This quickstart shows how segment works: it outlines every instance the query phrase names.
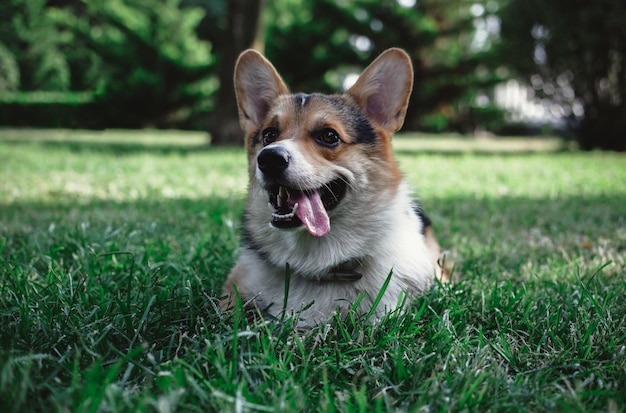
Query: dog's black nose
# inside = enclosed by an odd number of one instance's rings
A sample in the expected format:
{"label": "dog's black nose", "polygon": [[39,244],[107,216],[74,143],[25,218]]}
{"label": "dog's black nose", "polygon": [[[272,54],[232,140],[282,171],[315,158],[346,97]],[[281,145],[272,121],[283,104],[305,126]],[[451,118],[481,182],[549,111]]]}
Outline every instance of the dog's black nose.
{"label": "dog's black nose", "polygon": [[273,178],[277,178],[281,176],[283,172],[287,169],[290,159],[290,153],[284,148],[279,146],[275,147],[269,147],[262,150],[257,157],[258,168],[266,175]]}

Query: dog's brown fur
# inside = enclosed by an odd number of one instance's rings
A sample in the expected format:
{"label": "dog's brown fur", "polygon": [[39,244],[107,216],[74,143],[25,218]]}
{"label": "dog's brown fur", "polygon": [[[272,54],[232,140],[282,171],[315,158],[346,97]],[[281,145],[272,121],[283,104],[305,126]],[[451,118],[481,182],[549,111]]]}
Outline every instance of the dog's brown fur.
{"label": "dog's brown fur", "polygon": [[[345,309],[365,291],[366,298],[360,302],[364,310],[371,304],[391,271],[393,275],[377,311],[377,316],[395,307],[402,295],[416,295],[429,287],[434,276],[444,280],[447,276],[438,263],[441,253],[429,221],[412,200],[392,151],[391,134],[402,127],[413,82],[413,72],[409,57],[401,49],[388,49],[364,71],[355,84],[343,95],[291,94],[274,67],[260,53],[250,50],[242,53],[236,65],[235,82],[241,124],[245,134],[250,179],[244,224],[245,238],[240,257],[224,285],[224,309],[233,305],[236,294],[234,286],[243,299],[274,315],[287,311],[302,311],[301,318],[309,323],[323,321],[337,309]],[[290,290],[284,292],[286,265],[290,268]],[[288,305],[282,308],[286,292]]]}

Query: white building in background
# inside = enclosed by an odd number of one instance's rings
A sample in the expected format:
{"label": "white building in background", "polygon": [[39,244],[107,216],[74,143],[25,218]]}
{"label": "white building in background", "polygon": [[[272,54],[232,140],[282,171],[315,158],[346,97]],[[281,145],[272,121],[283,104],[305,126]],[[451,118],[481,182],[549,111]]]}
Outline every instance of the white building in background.
{"label": "white building in background", "polygon": [[552,121],[551,117],[548,110],[542,102],[534,99],[534,94],[531,88],[522,84],[516,80],[513,79],[506,82],[496,85],[494,91],[494,103],[499,107],[507,111],[511,121],[516,122],[548,123]]}
{"label": "white building in background", "polygon": [[[583,107],[581,102],[569,96],[561,102],[556,101],[552,99],[541,99],[536,97],[534,89],[512,78],[506,82],[496,85],[494,91],[494,103],[499,107],[507,111],[512,122],[518,123],[561,125],[564,121],[565,117],[572,115],[579,118],[584,114]],[[547,93],[545,85],[542,90]],[[563,88],[566,92],[568,88]]]}

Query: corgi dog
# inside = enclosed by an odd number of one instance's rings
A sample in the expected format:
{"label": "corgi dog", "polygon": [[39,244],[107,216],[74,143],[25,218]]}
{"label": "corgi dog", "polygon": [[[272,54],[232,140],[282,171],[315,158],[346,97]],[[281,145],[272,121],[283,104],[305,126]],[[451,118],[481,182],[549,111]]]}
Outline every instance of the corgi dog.
{"label": "corgi dog", "polygon": [[[237,263],[228,276],[223,289],[222,308],[232,307],[238,295],[245,305],[259,310],[267,315],[298,314],[302,324],[314,325],[325,321],[337,311],[346,312],[358,301],[358,309],[379,318],[405,300],[423,292],[432,284],[434,277],[444,277],[439,261],[440,250],[429,221],[415,202],[394,158],[391,141],[392,133],[400,129],[403,123],[413,83],[413,71],[410,59],[404,51],[394,48],[384,52],[365,69],[354,85],[341,95],[291,93],[272,64],[259,52],[252,50],[243,51],[236,64],[234,79],[241,127],[244,131],[248,163],[249,185],[243,221],[243,243]],[[386,284],[382,298],[378,295]]]}

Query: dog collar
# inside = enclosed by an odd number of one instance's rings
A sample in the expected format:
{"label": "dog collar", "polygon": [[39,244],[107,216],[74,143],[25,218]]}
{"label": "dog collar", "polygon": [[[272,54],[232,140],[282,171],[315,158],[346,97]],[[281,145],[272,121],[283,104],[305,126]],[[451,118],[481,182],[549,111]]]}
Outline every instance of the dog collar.
{"label": "dog collar", "polygon": [[336,266],[332,268],[325,274],[320,277],[319,282],[346,282],[357,281],[361,279],[363,275],[361,272],[357,271],[358,267],[362,264],[363,260],[362,258],[356,259],[349,260]]}

